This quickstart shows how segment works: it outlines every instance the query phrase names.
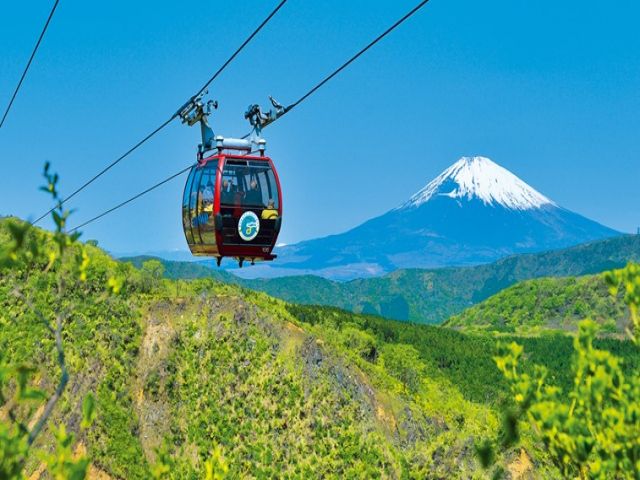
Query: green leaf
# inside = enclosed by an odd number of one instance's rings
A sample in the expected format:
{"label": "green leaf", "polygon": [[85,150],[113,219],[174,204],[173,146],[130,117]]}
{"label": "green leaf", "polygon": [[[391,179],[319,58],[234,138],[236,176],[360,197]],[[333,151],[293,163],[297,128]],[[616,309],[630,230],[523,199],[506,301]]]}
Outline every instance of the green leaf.
{"label": "green leaf", "polygon": [[92,393],[88,393],[85,397],[83,401],[82,408],[82,414],[83,416],[81,424],[81,428],[85,429],[91,426],[95,418],[95,399]]}

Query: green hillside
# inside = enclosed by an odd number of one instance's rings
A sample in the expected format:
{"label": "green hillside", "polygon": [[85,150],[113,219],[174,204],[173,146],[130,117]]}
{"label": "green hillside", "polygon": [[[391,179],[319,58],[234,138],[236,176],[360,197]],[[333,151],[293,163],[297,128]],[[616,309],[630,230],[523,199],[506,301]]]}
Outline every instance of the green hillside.
{"label": "green hillside", "polygon": [[[536,278],[587,275],[622,267],[630,261],[640,261],[640,235],[627,235],[556,251],[512,256],[491,264],[469,267],[428,270],[416,269],[400,270],[381,277],[355,280],[346,283],[336,282],[313,276],[302,276],[255,280],[241,280],[236,277],[218,276],[221,280],[242,285],[294,303],[336,306],[350,311],[375,314],[394,319],[421,323],[438,324],[519,281]],[[226,274],[216,270],[208,270],[205,266],[188,262],[163,262],[167,267],[166,275],[170,278],[192,278],[196,276],[204,276]]]}
{"label": "green hillside", "polygon": [[539,277],[584,275],[622,267],[631,260],[640,261],[640,235],[630,235],[591,243],[563,250],[509,257],[491,264],[470,267],[429,270],[401,270],[378,278],[360,279],[344,283],[339,283],[313,277],[300,277],[247,281],[243,285],[295,303],[332,305],[352,311],[378,314],[388,318],[424,323],[437,324],[519,281]]}
{"label": "green hillside", "polygon": [[130,263],[135,267],[140,269],[144,263],[150,260],[160,260],[164,267],[164,277],[171,279],[186,279],[211,278],[228,283],[236,283],[237,277],[222,270],[218,270],[202,264],[194,262],[174,261],[162,259],[153,256],[143,255],[129,257],[124,257],[117,259],[123,262]]}
{"label": "green hillside", "polygon": [[620,295],[616,298],[608,294],[608,288],[604,274],[575,277],[547,278],[524,281],[502,291],[482,302],[449,319],[444,325],[454,328],[468,330],[485,330],[528,334],[550,329],[559,330],[576,331],[579,320],[588,317],[600,324],[602,333],[621,334],[629,327],[629,313]]}
{"label": "green hillside", "polygon": [[[169,477],[200,478],[208,467],[227,472],[229,478],[286,476],[292,478],[424,478],[431,475],[450,478],[469,477],[480,470],[472,450],[473,439],[498,429],[498,414],[492,402],[474,402],[469,399],[484,393],[467,392],[439,372],[439,367],[415,348],[394,337],[398,324],[367,330],[367,321],[382,325],[381,319],[322,309],[311,319],[306,310],[263,295],[207,279],[188,282],[162,280],[158,262],[145,263],[140,271],[129,264],[116,262],[93,246],[72,245],[65,260],[55,260],[56,245],[49,234],[30,229],[24,242],[24,255],[9,256],[0,278],[0,304],[4,305],[0,319],[0,365],[24,365],[33,368],[29,383],[51,397],[61,376],[49,323],[63,317],[62,340],[70,380],[48,424],[64,424],[76,437],[72,451],[87,453],[93,474],[102,478],[148,478],[159,471]],[[0,402],[0,467],[4,461],[3,428],[13,415],[32,425],[41,413],[44,400],[33,399],[29,407],[15,409],[11,402]],[[96,420],[87,430],[80,427],[83,398],[91,392],[95,396]],[[54,448],[53,430],[49,425],[31,448],[44,452]],[[24,472],[38,479],[44,469],[41,455],[29,455]],[[9,224],[22,225],[4,221],[0,233],[0,244],[10,249]],[[5,400],[16,393],[16,383],[0,383]],[[516,453],[508,451],[502,454],[507,461]]]}
{"label": "green hillside", "polygon": [[[137,269],[129,263],[116,262],[96,247],[74,243],[63,260],[55,259],[56,244],[51,235],[32,228],[25,237],[19,255],[9,253],[0,273],[0,367],[23,365],[35,369],[26,378],[50,398],[61,376],[53,338],[44,321],[62,317],[62,340],[70,379],[45,429],[32,448],[41,453],[54,449],[53,425],[63,424],[76,438],[67,448],[75,457],[85,451],[91,462],[91,478],[203,478],[207,470],[234,478],[484,478],[473,449],[475,441],[499,433],[502,411],[512,403],[508,385],[495,365],[496,341],[492,336],[465,334],[449,329],[398,322],[328,307],[293,305],[257,292],[209,279],[174,281],[162,279],[162,265],[152,259]],[[551,373],[549,383],[568,389],[573,381],[568,368],[572,352],[572,339],[561,334],[534,338],[507,337],[524,345],[528,353],[524,369],[533,372],[533,364],[544,364]],[[553,478],[556,474],[541,445],[525,432],[522,451],[509,447],[497,453],[504,464],[534,477]],[[0,402],[0,454],[3,447],[3,429],[14,415],[30,424],[41,415],[44,400],[34,397],[27,406],[15,409],[10,402]],[[635,371],[640,365],[632,343],[603,338],[598,344],[625,359],[624,372]],[[47,456],[29,455],[23,470],[33,478],[43,478]],[[92,393],[95,399],[95,422],[89,427],[82,427],[83,398]],[[23,224],[11,220],[0,222],[0,242],[6,255],[13,250],[9,226]],[[16,384],[0,382],[3,398],[10,398],[16,391]]]}
{"label": "green hillside", "polygon": [[[491,335],[462,332],[440,326],[420,325],[386,319],[376,316],[351,313],[336,308],[299,305],[288,305],[287,309],[297,318],[307,323],[328,325],[338,329],[353,325],[372,334],[383,341],[410,345],[415,348],[423,362],[430,366],[430,371],[457,387],[465,398],[476,403],[482,403],[501,408],[505,405],[507,390],[506,383],[495,365],[496,343],[515,341],[522,345],[528,353],[525,368],[535,365],[544,365],[550,372],[551,383],[566,390],[571,386],[572,379],[568,371],[573,349],[573,338],[558,331],[537,336],[501,335],[498,339]],[[640,367],[640,359],[637,355],[637,349],[631,342],[608,338],[599,338],[594,344],[599,348],[605,349],[625,359],[625,371],[631,372]]]}

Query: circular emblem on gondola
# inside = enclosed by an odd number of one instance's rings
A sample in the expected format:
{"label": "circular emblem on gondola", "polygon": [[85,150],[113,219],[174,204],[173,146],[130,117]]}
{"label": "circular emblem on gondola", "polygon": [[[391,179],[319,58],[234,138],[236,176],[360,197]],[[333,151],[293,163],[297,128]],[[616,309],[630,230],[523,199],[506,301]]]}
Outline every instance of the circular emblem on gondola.
{"label": "circular emblem on gondola", "polygon": [[240,218],[238,224],[238,232],[240,237],[245,241],[250,241],[256,238],[259,232],[260,226],[259,218],[255,213],[251,211],[246,211]]}

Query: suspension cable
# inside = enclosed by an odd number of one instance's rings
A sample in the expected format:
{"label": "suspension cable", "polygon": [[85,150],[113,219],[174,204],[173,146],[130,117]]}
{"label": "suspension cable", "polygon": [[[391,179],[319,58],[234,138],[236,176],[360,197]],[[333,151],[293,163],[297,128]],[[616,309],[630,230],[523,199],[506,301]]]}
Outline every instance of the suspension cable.
{"label": "suspension cable", "polygon": [[[64,204],[92,183],[109,170],[159,132],[167,126],[173,119],[173,117],[171,117],[126,152],[104,168],[81,186],[75,190],[68,196],[61,200],[60,205]],[[44,213],[31,224],[35,225],[52,212],[57,206]]]}
{"label": "suspension cable", "polygon": [[6,119],[14,101],[19,91],[28,71],[33,60],[45,34],[53,16],[59,3],[59,0],[55,0],[54,4],[51,10],[34,48],[23,72],[10,100],[2,118],[0,121],[0,128],[2,127]]}
{"label": "suspension cable", "polygon": [[[385,37],[427,4],[429,0],[422,0],[422,1],[369,43],[340,66],[322,80],[296,101],[285,108],[283,113],[278,116],[276,120],[280,118],[295,108],[318,90],[347,67]],[[248,138],[251,134],[250,132],[241,138]],[[274,122],[271,122],[265,126],[266,127]]]}
{"label": "suspension cable", "polygon": [[237,49],[227,60],[214,74],[192,98],[194,98],[198,96],[208,88],[208,87],[236,57],[244,48],[259,32],[272,18],[288,0],[282,0],[276,7],[241,45]]}
{"label": "suspension cable", "polygon": [[[372,41],[315,86],[296,101],[285,109],[285,113],[290,111],[301,103],[367,51],[415,13],[426,4],[430,0],[423,0]],[[73,228],[70,232],[73,232],[95,221],[137,199],[189,170],[193,166],[192,165],[173,175],[125,201],[114,207]],[[199,93],[206,89],[206,85]],[[251,134],[247,134],[244,138],[248,137]],[[211,81],[215,78],[215,74]]]}
{"label": "suspension cable", "polygon": [[[65,203],[82,191],[107,172],[123,160],[167,126],[179,115],[179,111],[175,111],[167,120],[127,151],[108,165],[62,200],[60,204]],[[204,85],[197,94],[191,97],[193,99],[203,92],[222,72],[271,19],[281,8],[288,0],[281,0],[277,6],[245,40]],[[38,223],[52,212],[55,208],[51,208],[35,220],[31,225],[34,225]]]}
{"label": "suspension cable", "polygon": [[75,227],[71,229],[68,233],[72,233],[81,228],[123,207],[132,202],[183,174],[194,166],[189,164],[189,166],[172,175],[124,201]]}

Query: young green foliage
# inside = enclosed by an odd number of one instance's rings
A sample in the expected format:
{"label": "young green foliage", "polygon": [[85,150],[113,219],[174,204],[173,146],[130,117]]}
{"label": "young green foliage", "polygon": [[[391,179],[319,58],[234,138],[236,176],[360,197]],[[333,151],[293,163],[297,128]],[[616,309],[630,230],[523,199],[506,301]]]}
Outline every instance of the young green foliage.
{"label": "young green foliage", "polygon": [[[574,356],[572,362],[573,386],[569,392],[547,384],[548,370],[540,366],[531,374],[523,372],[521,367],[524,349],[515,343],[504,346],[495,360],[498,367],[508,381],[516,409],[506,415],[502,446],[511,446],[519,440],[519,428],[522,421],[528,422],[544,445],[552,460],[564,476],[594,479],[638,479],[640,475],[640,377],[636,371],[626,376],[622,369],[622,360],[606,350],[595,348],[593,344],[598,328],[594,322],[586,320],[580,323],[578,333],[574,340]],[[636,326],[640,300],[640,270],[637,265],[630,265],[626,268],[612,273],[610,277],[614,293],[622,287]],[[477,447],[478,455],[485,467],[491,465],[494,445],[486,441]],[[633,337],[638,338],[637,326]]]}
{"label": "young green foliage", "polygon": [[632,326],[627,332],[631,338],[636,344],[640,343],[640,264],[630,263],[626,268],[606,273],[606,280],[609,285],[611,294],[616,295],[618,291],[622,290],[625,302],[629,307]]}
{"label": "young green foliage", "polygon": [[382,350],[382,357],[383,363],[388,372],[400,380],[404,386],[405,392],[414,392],[418,387],[422,376],[424,375],[425,369],[418,352],[413,346],[404,344],[386,344]]}
{"label": "young green foliage", "polygon": [[[47,397],[44,391],[31,387],[36,369],[27,364],[10,365],[0,360],[0,407],[6,409],[8,421],[0,419],[0,478],[13,479],[23,478],[25,465],[32,452],[34,443],[48,423],[56,405],[65,391],[69,378],[63,340],[63,326],[70,314],[62,309],[45,314],[35,303],[33,293],[16,284],[13,294],[45,328],[45,332],[53,337],[56,351],[57,365],[60,375],[57,386],[52,394]],[[73,254],[69,262],[65,259],[80,234],[66,235],[66,222],[71,212],[64,209],[57,189],[58,175],[50,173],[50,166],[48,162],[44,167],[45,186],[40,188],[51,196],[55,205],[52,215],[55,227],[53,235],[54,249],[43,250],[42,245],[33,239],[31,225],[23,222],[11,221],[7,224],[10,240],[0,252],[0,269],[14,269],[24,282],[29,282],[29,273],[38,270],[45,273],[56,271],[57,281],[50,286],[51,299],[54,305],[60,306],[66,290],[65,273],[71,273],[81,281],[86,280],[86,271],[89,266],[89,259],[83,248]],[[88,461],[82,457],[75,459],[71,451],[73,437],[67,434],[63,425],[54,431],[55,443],[54,451],[43,458],[52,476],[57,479],[79,479],[85,477]],[[41,409],[34,413],[34,404],[41,403]],[[14,392],[10,399],[5,396],[5,392]],[[90,417],[82,424],[89,425]],[[92,414],[89,406],[86,413]],[[32,417],[29,423],[24,420]]]}

